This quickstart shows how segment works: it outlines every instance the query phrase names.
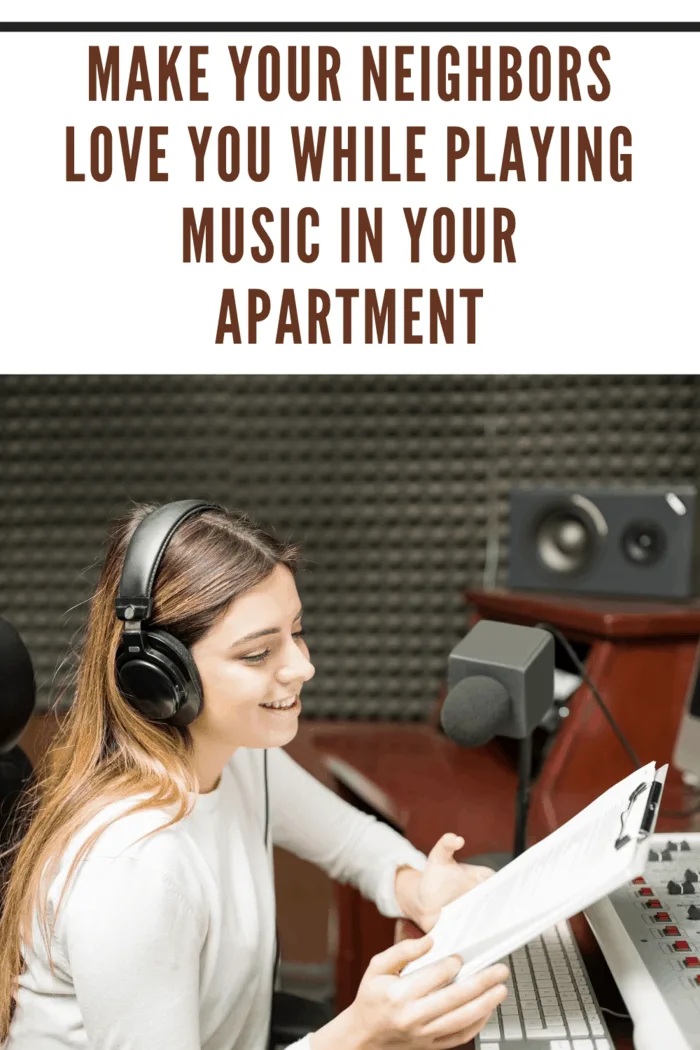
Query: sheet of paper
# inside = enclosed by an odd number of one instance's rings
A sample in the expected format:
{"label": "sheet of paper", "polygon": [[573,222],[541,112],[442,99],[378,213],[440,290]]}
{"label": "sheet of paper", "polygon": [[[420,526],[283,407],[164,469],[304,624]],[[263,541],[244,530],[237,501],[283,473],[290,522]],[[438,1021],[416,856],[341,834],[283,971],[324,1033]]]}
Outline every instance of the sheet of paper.
{"label": "sheet of paper", "polygon": [[[653,762],[612,787],[579,814],[545,839],[536,844],[490,879],[445,907],[431,933],[434,943],[429,953],[404,969],[403,974],[408,974],[448,954],[459,954],[465,964],[460,974],[462,978],[505,956],[557,921],[567,918],[610,892],[624,881],[637,864],[641,871],[644,865],[644,851],[640,850],[637,835],[655,771]],[[614,846],[621,833],[621,817],[624,813],[626,829],[631,832],[629,841],[618,850]],[[633,803],[629,804],[630,795],[640,784],[645,786]]]}
{"label": "sheet of paper", "polygon": [[569,699],[580,685],[582,681],[581,677],[566,671],[555,668],[554,673],[554,691],[553,696],[555,701],[563,702]]}

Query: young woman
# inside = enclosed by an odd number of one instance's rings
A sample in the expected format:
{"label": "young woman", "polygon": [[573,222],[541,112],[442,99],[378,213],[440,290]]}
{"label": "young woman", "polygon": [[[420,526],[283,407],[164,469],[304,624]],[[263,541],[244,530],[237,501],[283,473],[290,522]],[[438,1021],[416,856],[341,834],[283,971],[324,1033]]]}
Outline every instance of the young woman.
{"label": "young woman", "polygon": [[[0,1039],[8,1050],[264,1050],[268,1036],[275,950],[272,841],[321,866],[335,879],[350,880],[388,916],[408,916],[427,931],[443,905],[489,874],[454,862],[458,836],[444,835],[427,859],[393,830],[349,806],[304,771],[282,749],[297,733],[302,686],[315,674],[302,630],[302,610],[295,582],[299,551],[272,538],[246,519],[207,505],[138,508],[117,526],[111,540],[90,612],[71,710],[55,743],[39,797],[12,864],[0,924]],[[449,958],[402,979],[399,970],[430,947],[426,938],[394,945],[371,961],[353,1005],[296,1047],[306,1050],[382,1050],[389,1047],[448,1048],[472,1038],[505,995],[506,967],[494,966],[465,983],[451,984],[460,962]],[[177,677],[171,698],[154,700],[167,676]]]}

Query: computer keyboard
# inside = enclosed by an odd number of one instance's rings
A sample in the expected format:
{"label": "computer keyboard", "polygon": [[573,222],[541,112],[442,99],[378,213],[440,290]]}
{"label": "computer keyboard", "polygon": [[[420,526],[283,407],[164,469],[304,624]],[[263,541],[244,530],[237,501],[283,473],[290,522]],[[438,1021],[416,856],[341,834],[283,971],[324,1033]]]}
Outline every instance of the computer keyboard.
{"label": "computer keyboard", "polygon": [[614,1050],[614,1046],[593,992],[569,924],[562,921],[504,960],[511,970],[507,998],[496,1010],[476,1041],[478,1050]]}

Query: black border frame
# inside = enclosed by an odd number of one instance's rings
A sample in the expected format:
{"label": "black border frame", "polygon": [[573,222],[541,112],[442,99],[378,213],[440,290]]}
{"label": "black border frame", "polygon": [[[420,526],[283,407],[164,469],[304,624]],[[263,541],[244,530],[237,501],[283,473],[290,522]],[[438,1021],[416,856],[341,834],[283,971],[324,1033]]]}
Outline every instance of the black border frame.
{"label": "black border frame", "polygon": [[74,21],[68,22],[0,22],[0,32],[164,32],[347,32],[429,32],[576,32],[649,32],[656,33],[679,32],[700,32],[700,22],[632,21],[599,22],[515,21],[464,22],[444,21],[411,22],[363,21],[330,22],[314,21],[224,22],[220,21],[118,21],[102,22]]}

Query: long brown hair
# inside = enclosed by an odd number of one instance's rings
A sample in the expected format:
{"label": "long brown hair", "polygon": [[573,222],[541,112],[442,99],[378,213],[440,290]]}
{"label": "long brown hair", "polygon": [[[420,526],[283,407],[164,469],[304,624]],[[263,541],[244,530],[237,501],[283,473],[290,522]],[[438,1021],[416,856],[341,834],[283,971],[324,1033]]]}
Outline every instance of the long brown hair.
{"label": "long brown hair", "polygon": [[[188,794],[198,790],[191,760],[193,743],[188,729],[150,723],[130,706],[118,689],[115,674],[115,655],[123,624],[115,616],[114,607],[127,545],[138,523],[156,507],[141,504],[116,524],[109,542],[99,583],[91,603],[71,706],[50,749],[37,784],[24,801],[22,832],[12,850],[0,924],[0,1044],[7,1038],[22,961],[22,942],[30,944],[35,914],[48,952],[51,932],[47,916],[47,892],[71,837],[109,802],[145,794],[127,811],[174,806],[176,812],[165,828],[184,818],[192,804]],[[233,600],[266,578],[281,563],[296,572],[299,549],[274,539],[244,516],[217,510],[208,510],[183,522],[168,544],[155,580],[152,624],[167,630],[191,647],[228,608]],[[78,865],[102,833],[120,814],[91,834],[74,857],[66,881],[67,887]]]}

